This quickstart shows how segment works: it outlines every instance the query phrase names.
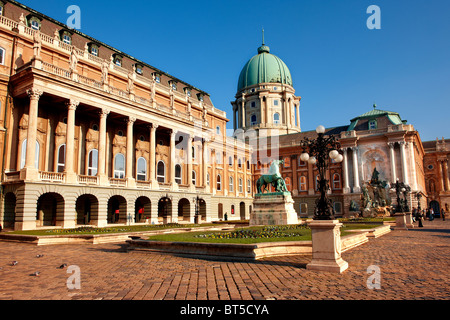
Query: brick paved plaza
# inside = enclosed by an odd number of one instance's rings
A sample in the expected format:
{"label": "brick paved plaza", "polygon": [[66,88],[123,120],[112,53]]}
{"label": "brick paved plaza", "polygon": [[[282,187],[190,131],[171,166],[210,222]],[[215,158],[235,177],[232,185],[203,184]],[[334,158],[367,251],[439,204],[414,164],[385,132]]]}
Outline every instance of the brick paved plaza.
{"label": "brick paved plaza", "polygon": [[[349,264],[349,268],[343,274],[319,273],[305,269],[311,257],[297,256],[270,258],[256,262],[236,262],[216,261],[156,253],[126,252],[126,244],[36,246],[28,244],[0,242],[0,300],[46,299],[67,300],[73,299],[90,300],[130,300],[226,300],[230,299],[281,300],[363,299],[378,300],[435,299],[448,300],[450,296],[450,283],[448,275],[450,268],[450,221],[437,220],[424,222],[424,228],[401,231],[397,230],[344,253],[343,257]],[[81,289],[68,289],[67,280],[72,274],[67,273],[67,268],[58,268],[63,264],[79,266],[81,281]],[[370,265],[379,266],[381,273],[381,289],[370,289],[366,286],[369,275],[367,269]],[[10,265],[13,260],[19,261],[16,266]],[[40,272],[39,276],[32,275],[36,270]]]}

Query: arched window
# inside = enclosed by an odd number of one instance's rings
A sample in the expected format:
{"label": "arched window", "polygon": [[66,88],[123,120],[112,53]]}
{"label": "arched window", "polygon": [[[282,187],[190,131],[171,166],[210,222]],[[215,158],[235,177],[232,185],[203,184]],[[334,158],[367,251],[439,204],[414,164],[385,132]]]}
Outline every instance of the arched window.
{"label": "arched window", "polygon": [[307,191],[307,181],[306,176],[300,176],[299,181],[299,190],[302,191]]}
{"label": "arched window", "polygon": [[241,168],[242,168],[242,161],[240,157],[238,160],[238,167]]}
{"label": "arched window", "polygon": [[290,166],[290,159],[291,161],[290,157],[285,157],[283,160],[283,164],[284,168],[289,168]]}
{"label": "arched window", "polygon": [[141,181],[146,181],[147,179],[146,175],[147,169],[147,162],[145,158],[141,157],[137,160],[137,161],[136,180]]}
{"label": "arched window", "polygon": [[333,189],[341,189],[341,179],[339,174],[338,173],[334,173],[332,179],[332,183]]}
{"label": "arched window", "polygon": [[247,170],[250,170],[250,162],[248,159],[246,162],[247,166]]}
{"label": "arched window", "polygon": [[161,159],[157,164],[157,181],[160,183],[165,183],[165,164]]}
{"label": "arched window", "polygon": [[239,180],[239,185],[238,183],[239,187],[239,193],[242,193],[243,191],[243,181],[241,177]]}
{"label": "arched window", "polygon": [[247,180],[247,193],[251,193],[251,181],[249,180]]}
{"label": "arched window", "polygon": [[180,164],[176,164],[175,167],[175,181],[177,184],[181,184],[182,182],[182,169]]}
{"label": "arched window", "polygon": [[291,181],[290,177],[286,177],[285,180],[286,187],[288,191],[291,191]]}
{"label": "arched window", "polygon": [[273,118],[273,123],[275,124],[279,124],[280,122],[280,117],[279,113],[274,113]]}
{"label": "arched window", "polygon": [[233,192],[234,190],[234,182],[233,177],[229,177],[229,192]]}
{"label": "arched window", "polygon": [[196,183],[196,171],[194,170],[192,170],[192,183],[195,187]]}
{"label": "arched window", "polygon": [[221,177],[220,173],[217,177],[216,189],[219,191],[221,191]]}
{"label": "arched window", "polygon": [[250,120],[250,125],[256,125],[257,123],[257,118],[255,114],[252,114]]}
{"label": "arched window", "polygon": [[229,166],[232,166],[233,164],[232,156],[229,156]]}
{"label": "arched window", "polygon": [[[24,168],[25,166],[26,157],[27,143],[27,139],[24,139],[24,140],[21,147],[21,158],[20,169]],[[39,169],[39,158],[40,146],[38,142],[39,141],[36,141],[35,154],[35,161],[34,165],[36,169]]]}
{"label": "arched window", "polygon": [[125,176],[125,158],[123,154],[119,153],[115,155],[114,162],[114,178],[123,179]]}
{"label": "arched window", "polygon": [[88,170],[87,174],[90,176],[94,176],[97,174],[98,168],[98,151],[97,149],[93,149],[89,152],[88,159]]}
{"label": "arched window", "polygon": [[298,126],[297,109],[297,105],[295,104],[294,104],[294,110],[295,124],[294,122],[295,126]]}
{"label": "arched window", "polygon": [[66,145],[64,144],[63,144],[58,148],[57,163],[57,172],[61,173],[64,172],[65,166],[65,150]]}
{"label": "arched window", "polygon": [[210,176],[208,172],[207,174],[206,180],[208,187],[210,184]]}
{"label": "arched window", "polygon": [[196,159],[196,150],[195,146],[192,146],[192,159]]}
{"label": "arched window", "polygon": [[220,126],[216,126],[216,134],[220,135],[221,131],[221,130]]}

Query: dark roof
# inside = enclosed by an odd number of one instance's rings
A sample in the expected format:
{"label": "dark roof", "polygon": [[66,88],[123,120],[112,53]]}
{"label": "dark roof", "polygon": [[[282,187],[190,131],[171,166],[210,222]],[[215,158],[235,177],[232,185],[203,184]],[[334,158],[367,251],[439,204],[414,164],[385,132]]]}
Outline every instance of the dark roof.
{"label": "dark roof", "polygon": [[85,38],[90,41],[100,45],[107,48],[136,62],[137,63],[147,67],[154,70],[158,73],[165,75],[170,78],[174,80],[184,84],[188,87],[190,87],[195,90],[208,96],[210,96],[208,93],[177,78],[151,65],[121,51],[112,47],[77,30],[68,28],[68,26],[64,24],[59,21],[52,18],[25,5],[14,0],[7,0],[7,1],[28,11],[34,14],[54,23],[67,30],[70,30],[70,32],[75,33]]}

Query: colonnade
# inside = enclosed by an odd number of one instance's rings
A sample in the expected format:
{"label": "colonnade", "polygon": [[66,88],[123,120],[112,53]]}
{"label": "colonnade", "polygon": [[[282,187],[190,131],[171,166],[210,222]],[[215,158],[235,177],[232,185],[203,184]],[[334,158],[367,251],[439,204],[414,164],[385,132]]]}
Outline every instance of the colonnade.
{"label": "colonnade", "polygon": [[[35,147],[37,139],[37,128],[39,100],[43,93],[39,88],[33,87],[27,90],[27,94],[30,100],[29,109],[27,135],[27,145],[25,163],[24,167],[20,172],[20,178],[24,180],[37,180],[39,176],[39,169],[35,167],[35,158],[36,152]],[[64,171],[66,183],[77,183],[77,174],[74,165],[75,139],[75,112],[80,102],[70,98],[65,104],[67,108],[66,147],[65,167]],[[108,177],[106,171],[106,165],[107,161],[106,156],[107,118],[110,113],[108,109],[100,108],[98,112],[99,116],[98,166],[97,170],[98,184],[103,185],[108,184]],[[126,158],[125,175],[126,185],[130,187],[135,186],[136,180],[133,174],[133,128],[136,118],[124,115],[127,124],[126,147]],[[156,175],[156,131],[159,125],[154,123],[149,123],[150,135],[150,142],[149,159],[150,163],[148,180],[151,185],[155,186],[157,182]],[[175,176],[176,152],[175,154],[176,134],[182,131],[173,127],[170,136],[170,160],[169,181],[172,187],[176,189]],[[187,136],[187,160],[188,176],[187,183],[189,187],[192,187],[192,179],[190,175],[193,170],[192,145],[193,133],[183,131],[183,135]],[[207,144],[209,141],[206,137],[202,137],[202,177],[202,186],[206,186],[207,162]]]}

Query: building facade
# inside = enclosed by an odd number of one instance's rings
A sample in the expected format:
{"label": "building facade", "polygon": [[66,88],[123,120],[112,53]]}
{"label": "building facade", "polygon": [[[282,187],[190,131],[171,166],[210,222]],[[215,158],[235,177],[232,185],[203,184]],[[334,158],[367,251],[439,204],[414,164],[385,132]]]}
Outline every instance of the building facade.
{"label": "building facade", "polygon": [[[209,94],[175,77],[12,0],[0,1],[0,149],[3,154],[2,160],[0,222],[3,227],[19,230],[54,227],[70,228],[82,225],[106,226],[115,225],[209,222],[226,219],[233,220],[249,219],[251,211],[256,180],[267,171],[272,160],[284,159],[281,172],[295,201],[295,208],[300,217],[312,217],[318,193],[316,183],[318,173],[314,165],[300,161],[302,139],[316,137],[315,131],[301,132],[300,115],[300,96],[296,95],[289,67],[263,43],[258,52],[243,67],[239,77],[235,98],[232,102],[234,131],[233,138],[226,135],[227,116],[222,110],[215,108]],[[432,206],[436,211],[450,201],[449,170],[448,162],[450,146],[446,139],[422,143],[418,132],[397,113],[378,109],[375,105],[371,110],[350,120],[350,124],[326,129],[326,134],[336,135],[341,146],[343,163],[330,163],[327,175],[330,186],[329,194],[337,216],[350,213],[350,203],[361,203],[362,190],[376,168],[381,179],[390,183],[400,180],[412,187],[408,201],[412,207],[417,206],[416,193],[423,193],[421,208]],[[395,194],[391,191],[391,199],[395,204]]]}
{"label": "building facade", "polygon": [[226,135],[226,113],[214,107],[207,93],[148,64],[133,58],[126,54],[14,1],[5,1],[1,3],[0,30],[0,54],[1,147],[4,155],[2,163],[2,201],[0,223],[5,227],[23,230],[45,227],[74,227],[78,225],[104,226],[114,224],[193,222],[208,222],[223,219],[248,219],[252,201],[251,175],[251,151],[248,146]]}
{"label": "building facade", "polygon": [[[448,192],[448,152],[442,147],[428,156],[416,129],[396,112],[380,110],[374,104],[373,109],[350,120],[350,124],[326,129],[326,135],[335,135],[340,144],[343,157],[342,163],[330,162],[326,177],[330,184],[329,196],[332,201],[336,215],[353,214],[349,211],[351,203],[361,204],[363,189],[369,183],[375,168],[379,173],[379,179],[391,185],[397,181],[403,182],[411,188],[408,201],[411,207],[417,207],[417,192],[425,195],[421,200],[421,208],[428,207],[434,198],[444,199]],[[255,162],[254,181],[267,172],[272,160],[277,159],[284,160],[281,172],[295,201],[295,207],[300,217],[312,216],[318,194],[316,183],[318,176],[316,167],[299,159],[303,150],[300,143],[305,138],[317,138],[316,131],[302,132],[300,124],[300,98],[294,95],[293,81],[286,65],[275,55],[268,59],[269,49],[263,42],[256,56],[252,57],[244,66],[239,76],[236,100],[231,102],[235,113],[235,137],[250,144]],[[392,203],[396,204],[396,193],[388,190]],[[281,102],[276,109],[273,104],[273,100]],[[434,170],[426,169],[430,162]],[[274,123],[274,119],[283,119],[278,123]],[[254,121],[248,121],[249,115]],[[275,88],[280,91],[274,93]]]}

